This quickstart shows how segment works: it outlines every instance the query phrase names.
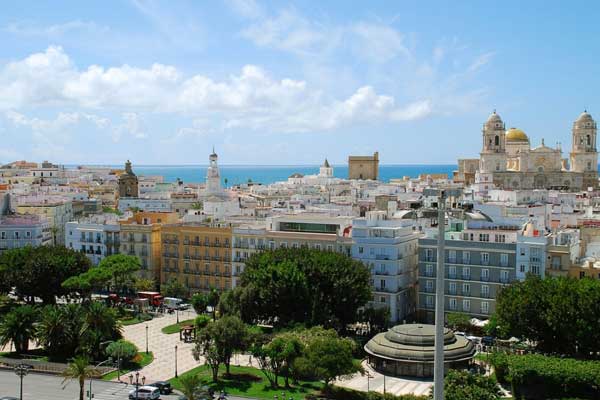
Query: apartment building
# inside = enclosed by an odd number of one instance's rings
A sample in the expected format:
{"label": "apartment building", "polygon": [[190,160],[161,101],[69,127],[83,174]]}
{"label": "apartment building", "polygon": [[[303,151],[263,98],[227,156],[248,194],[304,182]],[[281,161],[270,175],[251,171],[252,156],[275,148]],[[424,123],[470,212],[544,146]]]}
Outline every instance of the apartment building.
{"label": "apartment building", "polygon": [[72,201],[61,197],[49,196],[26,196],[18,198],[18,203],[15,210],[19,214],[33,214],[45,217],[48,221],[51,233],[52,243],[58,245],[65,245],[65,224],[73,219],[73,214]]}
{"label": "apartment building", "polygon": [[11,249],[29,246],[33,246],[48,245],[52,243],[51,233],[48,221],[43,217],[39,215],[4,215],[0,217],[0,252]]}
{"label": "apartment building", "polygon": [[118,254],[120,250],[120,226],[117,215],[112,214],[105,214],[94,216],[77,221],[67,222],[65,232],[66,236],[65,241],[65,245],[72,249],[78,250],[85,254],[89,258],[93,265],[98,265],[102,259],[109,255]]}
{"label": "apartment building", "polygon": [[246,260],[255,253],[266,249],[266,229],[264,223],[246,224],[233,227],[232,232],[232,288],[237,286],[240,274],[244,271]]}
{"label": "apartment building", "polygon": [[162,247],[162,268],[160,278],[161,285],[166,283],[173,278],[177,279],[187,288],[190,295],[194,293],[215,288],[222,291],[232,289],[232,227],[228,224],[177,223],[163,226],[161,235]]}
{"label": "apartment building", "polygon": [[140,258],[141,267],[140,276],[146,279],[151,279],[158,283],[161,277],[161,228],[163,224],[172,224],[178,222],[178,217],[176,213],[166,212],[138,212],[128,219],[120,222],[120,252],[124,254],[136,256]]}
{"label": "apartment building", "polygon": [[417,257],[418,241],[421,234],[414,229],[414,223],[411,219],[388,218],[385,211],[368,211],[366,217],[354,219],[352,223],[352,235],[353,239],[352,258],[361,261],[371,269],[373,292],[373,300],[369,303],[375,307],[388,307],[390,314],[390,320],[395,322],[405,320],[416,312]]}
{"label": "apartment building", "polygon": [[569,228],[553,233],[549,235],[549,242],[547,248],[547,255],[546,276],[565,276],[569,275],[570,267],[578,261],[580,254],[580,233],[578,229]]}
{"label": "apartment building", "polygon": [[[482,227],[470,229],[463,229],[465,221],[450,222],[450,228],[445,235],[446,241],[444,274],[445,312],[461,312],[480,319],[486,319],[495,311],[496,297],[502,287],[516,280],[517,227]],[[419,319],[430,323],[434,321],[437,251],[437,233],[430,231],[425,238],[419,239],[419,276],[418,313]]]}

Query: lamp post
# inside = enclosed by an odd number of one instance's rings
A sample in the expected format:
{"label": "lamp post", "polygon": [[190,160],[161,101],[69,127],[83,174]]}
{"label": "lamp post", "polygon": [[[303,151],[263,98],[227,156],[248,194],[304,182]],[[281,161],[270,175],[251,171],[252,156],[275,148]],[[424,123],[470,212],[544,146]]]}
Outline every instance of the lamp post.
{"label": "lamp post", "polygon": [[146,334],[146,354],[148,354],[149,353],[148,348],[148,327],[147,323],[145,328]]}
{"label": "lamp post", "polygon": [[20,378],[20,395],[19,400],[23,400],[23,380],[24,376],[26,376],[31,368],[31,366],[26,364],[18,364],[18,365],[14,367],[14,371]]}
{"label": "lamp post", "polygon": [[[139,388],[140,384],[140,374],[138,370],[135,374],[135,382],[134,379],[134,375],[130,373],[129,378],[130,384],[135,385],[136,390],[135,393],[135,400],[139,400],[138,393]],[[143,386],[145,383],[145,376],[141,376],[141,385]]]}
{"label": "lamp post", "polygon": [[[89,390],[88,396],[89,400],[90,400],[93,398],[92,391],[92,387],[93,377],[91,376],[90,375]],[[107,360],[103,361],[96,365],[96,369],[106,363],[112,363],[114,362],[111,356]]]}
{"label": "lamp post", "polygon": [[176,379],[178,377],[177,364],[177,353],[178,347],[179,346],[175,345],[175,375]]}
{"label": "lamp post", "polygon": [[179,325],[180,320],[179,319],[179,314],[178,312],[179,310],[180,309],[176,308],[176,321]]}
{"label": "lamp post", "polygon": [[373,377],[368,371],[367,374],[367,393],[369,393],[370,389],[370,381]]}

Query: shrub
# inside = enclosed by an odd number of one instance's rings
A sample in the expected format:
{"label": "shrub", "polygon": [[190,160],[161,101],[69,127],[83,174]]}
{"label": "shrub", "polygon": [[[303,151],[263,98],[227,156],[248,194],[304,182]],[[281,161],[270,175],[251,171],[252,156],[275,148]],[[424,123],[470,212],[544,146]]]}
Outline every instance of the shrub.
{"label": "shrub", "polygon": [[527,398],[537,399],[571,397],[578,397],[586,399],[594,399],[600,388],[600,363],[592,361],[585,361],[568,358],[551,357],[538,354],[531,354],[527,355],[506,355],[502,357],[494,357],[492,363],[496,362],[501,370],[505,369],[506,373],[505,380],[511,383],[516,398],[523,396]]}
{"label": "shrub", "polygon": [[388,394],[384,395],[380,393],[371,391],[367,393],[365,392],[348,389],[335,386],[330,386],[324,390],[323,396],[315,395],[307,395],[306,400],[314,400],[324,398],[335,400],[425,400],[429,397],[425,396],[412,395],[414,394],[395,396],[397,395]]}
{"label": "shrub", "polygon": [[128,341],[124,340],[118,340],[118,341],[110,343],[106,349],[106,354],[116,360],[120,358],[122,362],[127,363],[132,362],[138,353],[138,349],[136,345]]}

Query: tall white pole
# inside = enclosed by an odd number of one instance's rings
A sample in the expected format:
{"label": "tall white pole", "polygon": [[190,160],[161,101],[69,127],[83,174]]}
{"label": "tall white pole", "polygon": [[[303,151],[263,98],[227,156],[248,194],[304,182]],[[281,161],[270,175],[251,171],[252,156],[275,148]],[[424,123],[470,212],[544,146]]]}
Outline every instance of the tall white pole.
{"label": "tall white pole", "polygon": [[445,239],[445,206],[446,194],[444,190],[440,190],[438,198],[438,236],[437,257],[436,280],[435,324],[435,340],[434,363],[434,400],[444,400],[444,289]]}

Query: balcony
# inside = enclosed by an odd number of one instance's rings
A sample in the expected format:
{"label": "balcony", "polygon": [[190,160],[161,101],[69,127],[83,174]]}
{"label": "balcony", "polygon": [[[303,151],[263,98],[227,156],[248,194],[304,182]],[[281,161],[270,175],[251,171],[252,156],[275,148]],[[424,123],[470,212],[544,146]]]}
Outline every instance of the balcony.
{"label": "balcony", "polygon": [[500,278],[499,282],[503,284],[507,284],[510,283],[510,279],[508,278]]}
{"label": "balcony", "polygon": [[455,258],[449,258],[451,257],[447,258],[446,262],[449,263],[457,264],[455,263],[457,263],[457,259]]}
{"label": "balcony", "polygon": [[471,278],[470,274],[463,274],[462,276],[462,280],[470,280]]}
{"label": "balcony", "polygon": [[390,272],[385,270],[376,270],[372,272],[374,273],[372,274],[377,275],[386,275],[384,276],[390,275]]}
{"label": "balcony", "polygon": [[128,252],[129,255],[135,255],[135,251],[130,249]]}
{"label": "balcony", "polygon": [[457,276],[459,276],[455,273],[449,273],[447,276],[448,279],[457,279]]}
{"label": "balcony", "polygon": [[424,276],[429,277],[434,277],[435,275],[434,271],[425,271]]}
{"label": "balcony", "polygon": [[489,282],[490,280],[489,276],[481,276],[480,279],[480,281],[485,282]]}
{"label": "balcony", "polygon": [[377,254],[376,256],[375,254],[375,259],[378,260],[390,260],[390,256],[389,255],[381,254]]}
{"label": "balcony", "polygon": [[189,243],[193,246],[201,246],[201,245],[200,241],[192,241]]}
{"label": "balcony", "polygon": [[481,292],[480,297],[483,298],[490,298],[490,293],[488,292]]}
{"label": "balcony", "polygon": [[434,293],[435,291],[436,290],[432,287],[427,287],[423,288],[423,291],[427,293]]}

